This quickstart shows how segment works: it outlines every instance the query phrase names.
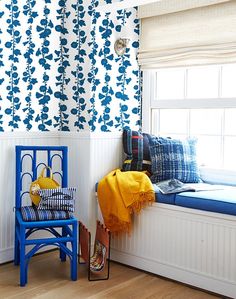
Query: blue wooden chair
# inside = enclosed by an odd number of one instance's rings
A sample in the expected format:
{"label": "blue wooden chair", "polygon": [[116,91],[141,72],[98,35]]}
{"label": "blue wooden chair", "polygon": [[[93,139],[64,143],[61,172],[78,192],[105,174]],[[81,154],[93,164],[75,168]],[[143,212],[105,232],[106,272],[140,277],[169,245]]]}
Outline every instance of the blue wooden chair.
{"label": "blue wooden chair", "polygon": [[[73,281],[77,280],[77,219],[72,216],[67,212],[63,211],[54,212],[48,211],[43,211],[39,213],[36,208],[28,206],[24,206],[24,201],[29,199],[29,186],[32,181],[36,180],[40,172],[40,168],[47,166],[52,167],[53,173],[57,178],[62,187],[67,187],[68,182],[67,161],[67,147],[63,146],[16,146],[16,182],[15,223],[15,242],[14,261],[15,265],[20,265],[20,286],[24,286],[27,282],[27,272],[30,259],[38,250],[48,245],[54,245],[60,248],[60,257],[61,261],[65,261],[67,256],[70,258],[71,266],[70,276]],[[33,234],[38,231],[46,231],[50,233],[50,237],[38,237]],[[36,216],[42,216],[42,220],[34,219],[35,215],[31,215],[36,211]],[[29,219],[25,219],[24,215],[28,216]],[[27,245],[31,247],[27,251]],[[67,244],[71,244],[70,248]]]}

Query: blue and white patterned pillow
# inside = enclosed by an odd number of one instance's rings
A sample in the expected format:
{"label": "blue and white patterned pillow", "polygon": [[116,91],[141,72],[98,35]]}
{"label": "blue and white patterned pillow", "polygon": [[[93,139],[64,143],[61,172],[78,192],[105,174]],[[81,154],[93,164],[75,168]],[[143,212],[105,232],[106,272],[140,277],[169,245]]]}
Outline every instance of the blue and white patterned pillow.
{"label": "blue and white patterned pillow", "polygon": [[38,208],[40,210],[60,210],[65,211],[74,212],[75,206],[76,188],[70,187],[68,188],[47,189],[41,189],[39,190],[39,194],[41,198]]}
{"label": "blue and white patterned pillow", "polygon": [[197,163],[196,158],[196,139],[188,139],[184,141],[172,139],[165,139],[165,142],[160,142],[150,146],[150,152],[152,164],[152,171],[151,182],[156,183],[165,180],[172,179],[176,179],[182,182],[187,183],[196,183],[201,181],[200,177]]}

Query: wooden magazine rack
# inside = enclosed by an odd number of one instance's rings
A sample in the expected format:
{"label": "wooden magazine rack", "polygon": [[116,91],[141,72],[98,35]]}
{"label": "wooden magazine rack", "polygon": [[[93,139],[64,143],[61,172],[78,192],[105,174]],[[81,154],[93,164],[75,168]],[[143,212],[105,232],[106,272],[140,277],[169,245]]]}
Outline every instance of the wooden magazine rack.
{"label": "wooden magazine rack", "polygon": [[[94,251],[91,257],[91,234],[88,230],[83,224],[82,222],[79,222],[79,248],[80,252],[79,259],[79,264],[87,264],[88,270],[88,280],[90,281],[105,280],[109,279],[110,265],[110,232],[101,222],[97,221],[97,225],[95,238],[94,245]],[[83,259],[83,262],[80,260]]]}

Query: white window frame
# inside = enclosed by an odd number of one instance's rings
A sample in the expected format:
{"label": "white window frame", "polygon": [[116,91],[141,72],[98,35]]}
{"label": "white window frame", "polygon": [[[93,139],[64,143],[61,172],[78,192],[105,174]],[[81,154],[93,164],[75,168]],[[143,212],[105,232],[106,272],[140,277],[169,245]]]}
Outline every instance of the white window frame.
{"label": "white window frame", "polygon": [[[176,100],[156,100],[156,70],[143,70],[143,81],[142,104],[142,132],[152,133],[152,109],[171,108],[169,109],[185,108],[189,109],[198,108],[236,108],[236,99],[232,98],[190,99],[182,100],[184,99]],[[220,169],[215,169],[204,167],[200,167],[201,176],[204,181],[212,183],[220,183],[230,185],[236,185],[236,170],[232,171]],[[219,88],[221,89],[221,85],[219,83]],[[219,94],[222,94],[220,89]]]}

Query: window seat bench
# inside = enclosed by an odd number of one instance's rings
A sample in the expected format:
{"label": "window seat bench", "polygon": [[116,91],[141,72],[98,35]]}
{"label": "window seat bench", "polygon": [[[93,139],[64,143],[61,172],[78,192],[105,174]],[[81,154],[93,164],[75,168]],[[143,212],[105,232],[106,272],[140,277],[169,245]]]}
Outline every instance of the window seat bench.
{"label": "window seat bench", "polygon": [[133,220],[133,227],[130,235],[112,236],[111,249],[111,259],[118,262],[131,266],[178,281],[232,298],[236,298],[236,187],[222,186],[223,189],[219,190],[188,192],[184,192],[176,194],[164,195],[157,191],[156,194],[157,200],[153,205],[142,210],[140,214],[135,216]]}

